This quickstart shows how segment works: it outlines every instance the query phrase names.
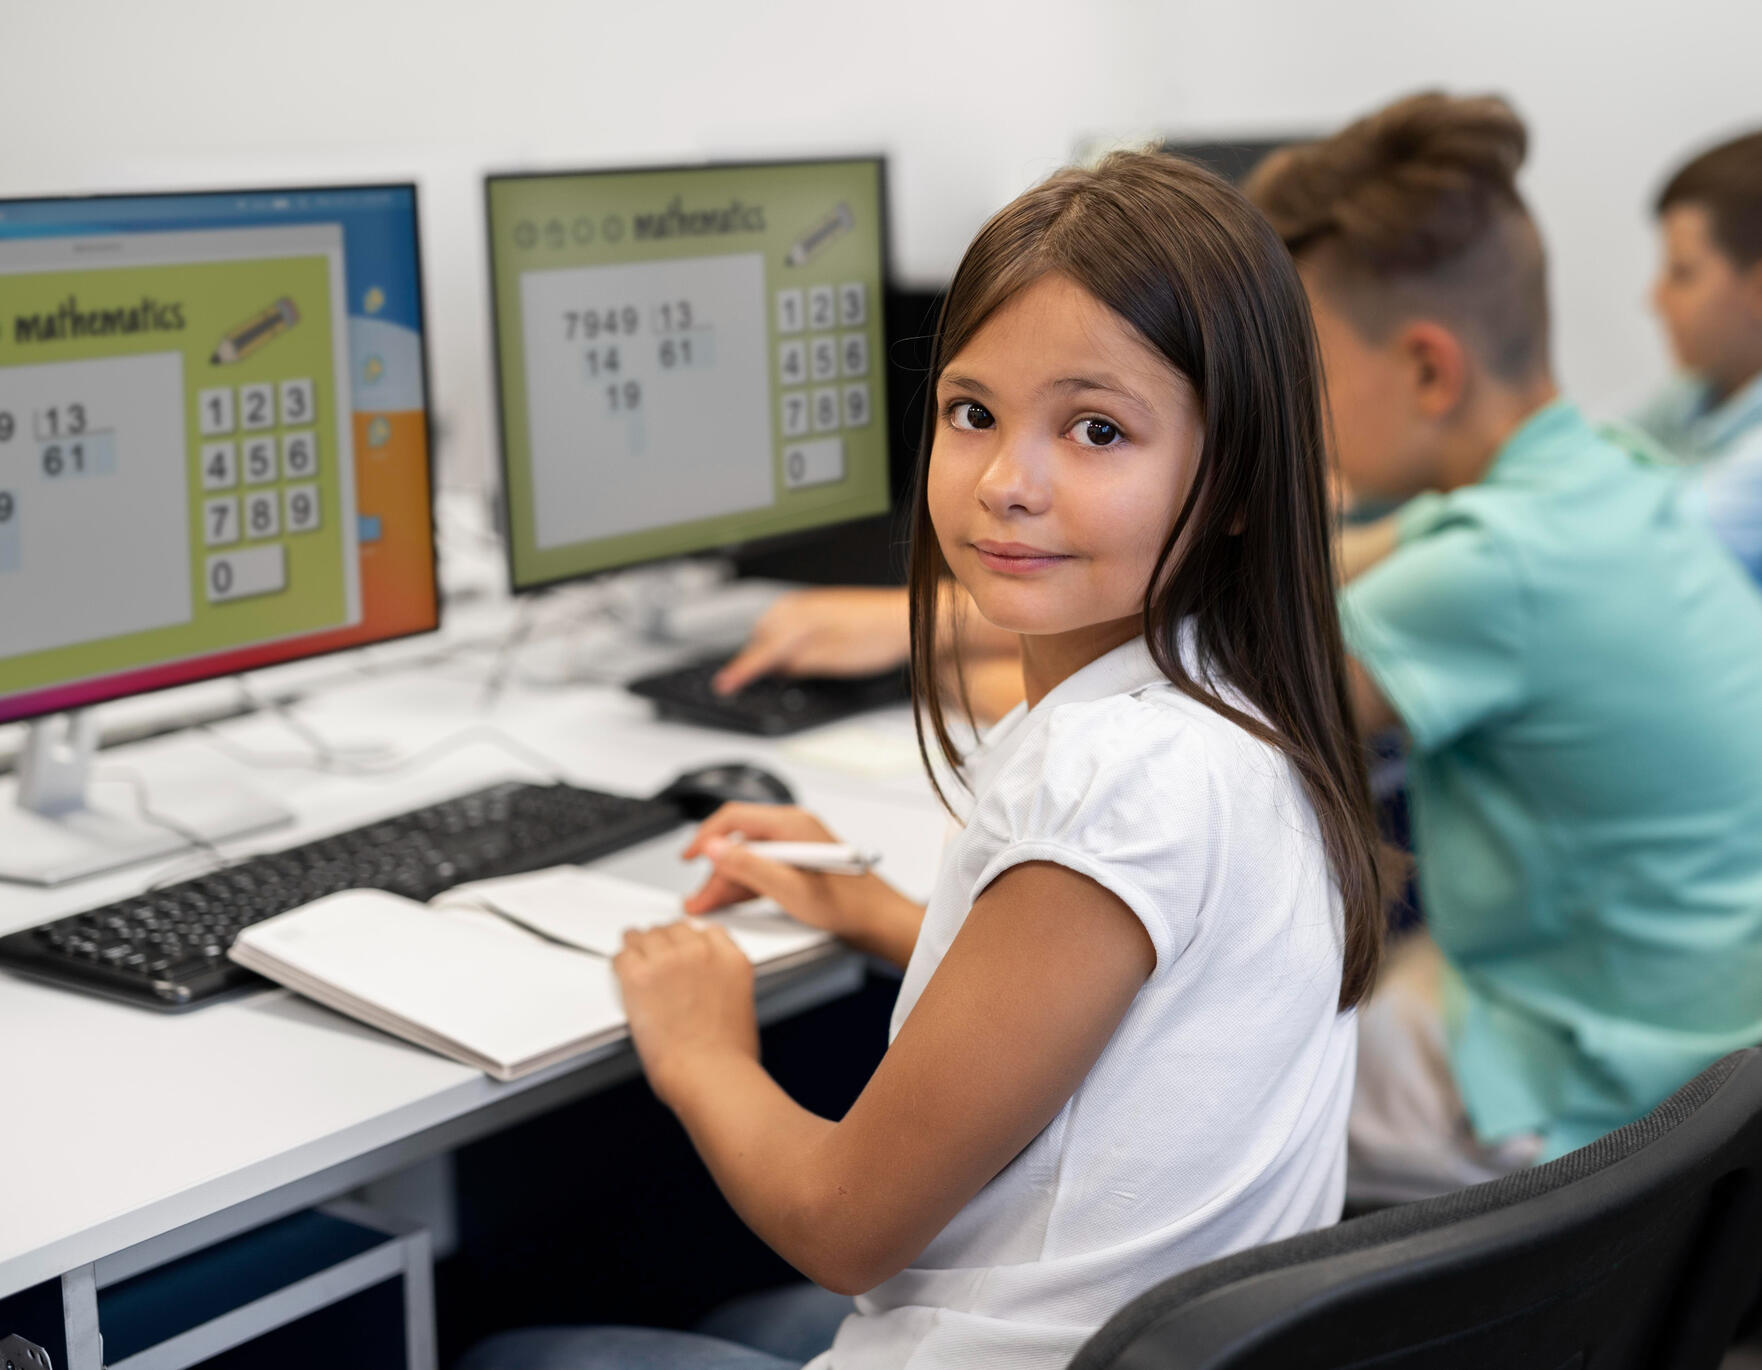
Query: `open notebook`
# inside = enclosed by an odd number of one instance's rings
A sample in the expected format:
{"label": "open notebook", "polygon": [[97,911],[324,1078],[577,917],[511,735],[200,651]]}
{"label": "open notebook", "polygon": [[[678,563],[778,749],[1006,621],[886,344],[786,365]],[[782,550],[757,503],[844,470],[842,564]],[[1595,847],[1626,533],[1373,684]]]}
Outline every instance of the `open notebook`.
{"label": "open notebook", "polygon": [[[322,1004],[507,1081],[521,1077],[625,1034],[626,1019],[610,964],[626,929],[650,927],[682,917],[678,895],[576,867],[558,868],[455,887],[426,904],[378,890],[347,890],[250,926],[239,935],[229,953],[234,961]],[[758,967],[774,971],[826,944],[831,936],[761,906],[712,915]]]}

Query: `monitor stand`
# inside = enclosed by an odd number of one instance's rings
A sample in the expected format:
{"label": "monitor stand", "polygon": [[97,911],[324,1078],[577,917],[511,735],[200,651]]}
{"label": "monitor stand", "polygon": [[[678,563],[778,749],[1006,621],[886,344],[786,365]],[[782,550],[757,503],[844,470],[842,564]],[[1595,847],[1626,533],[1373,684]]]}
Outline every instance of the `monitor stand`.
{"label": "monitor stand", "polygon": [[[124,785],[103,782],[108,793],[101,804],[88,794],[98,734],[95,714],[78,711],[32,722],[18,759],[16,781],[0,785],[0,880],[50,886],[181,851],[202,841],[215,843],[292,821],[291,811],[233,782],[211,775],[182,780],[154,778],[143,796]],[[141,811],[142,799],[166,822],[156,822]]]}

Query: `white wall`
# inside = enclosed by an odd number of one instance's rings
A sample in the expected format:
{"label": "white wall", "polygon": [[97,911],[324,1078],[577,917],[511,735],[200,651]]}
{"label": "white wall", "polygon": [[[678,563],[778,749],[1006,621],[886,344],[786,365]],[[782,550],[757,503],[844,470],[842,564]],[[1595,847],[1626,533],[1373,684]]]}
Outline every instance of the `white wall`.
{"label": "white wall", "polygon": [[422,181],[437,410],[451,433],[443,455],[454,480],[483,479],[491,444],[480,172],[491,169],[879,148],[892,156],[896,267],[908,280],[942,280],[985,213],[1066,158],[1079,139],[1164,133],[1195,137],[1326,127],[1422,85],[1506,92],[1531,120],[1535,147],[1527,184],[1554,249],[1559,358],[1569,387],[1597,412],[1615,412],[1657,378],[1665,362],[1642,300],[1653,260],[1647,201],[1663,169],[1690,147],[1762,119],[1762,5],[1753,0],[1477,0],[1448,7],[1405,0],[1093,0],[886,0],[861,7],[833,0],[575,3],[541,0],[0,0],[0,195],[413,175]]}

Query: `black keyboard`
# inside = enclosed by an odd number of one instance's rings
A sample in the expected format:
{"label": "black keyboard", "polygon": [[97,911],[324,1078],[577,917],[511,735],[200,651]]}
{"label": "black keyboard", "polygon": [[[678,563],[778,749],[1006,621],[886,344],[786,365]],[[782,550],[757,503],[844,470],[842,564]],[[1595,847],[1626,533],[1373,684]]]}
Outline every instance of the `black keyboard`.
{"label": "black keyboard", "polygon": [[245,926],[347,888],[377,888],[423,901],[456,884],[595,858],[675,828],[684,818],[671,802],[627,797],[562,784],[503,783],[282,851],[262,854],[199,876],[0,939],[0,964],[28,976],[171,1012],[195,1007],[220,995],[267,982],[225,959],[233,939]]}
{"label": "black keyboard", "polygon": [[698,663],[639,679],[627,685],[630,691],[653,702],[661,715],[705,726],[775,736],[800,731],[864,712],[905,702],[909,699],[907,676],[903,668],[858,678],[766,676],[727,696],[717,694],[710,683],[728,658]]}

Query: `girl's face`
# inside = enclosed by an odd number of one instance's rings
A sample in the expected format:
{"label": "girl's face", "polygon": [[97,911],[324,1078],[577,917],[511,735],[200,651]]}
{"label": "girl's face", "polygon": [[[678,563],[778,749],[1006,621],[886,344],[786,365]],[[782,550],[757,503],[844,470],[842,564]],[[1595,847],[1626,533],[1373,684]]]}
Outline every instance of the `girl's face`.
{"label": "girl's face", "polygon": [[1665,326],[1677,363],[1723,389],[1735,388],[1749,378],[1762,354],[1762,267],[1743,272],[1719,246],[1713,235],[1711,216],[1703,205],[1686,203],[1669,208],[1660,220],[1663,260],[1653,291],[1653,303]]}
{"label": "girl's face", "polygon": [[938,416],[928,472],[928,506],[943,555],[986,619],[1005,630],[1038,637],[1063,634],[1139,617],[1156,560],[1196,471],[1204,430],[1190,384],[1118,317],[1068,277],[1045,275],[996,312],[946,365],[937,385]]}

